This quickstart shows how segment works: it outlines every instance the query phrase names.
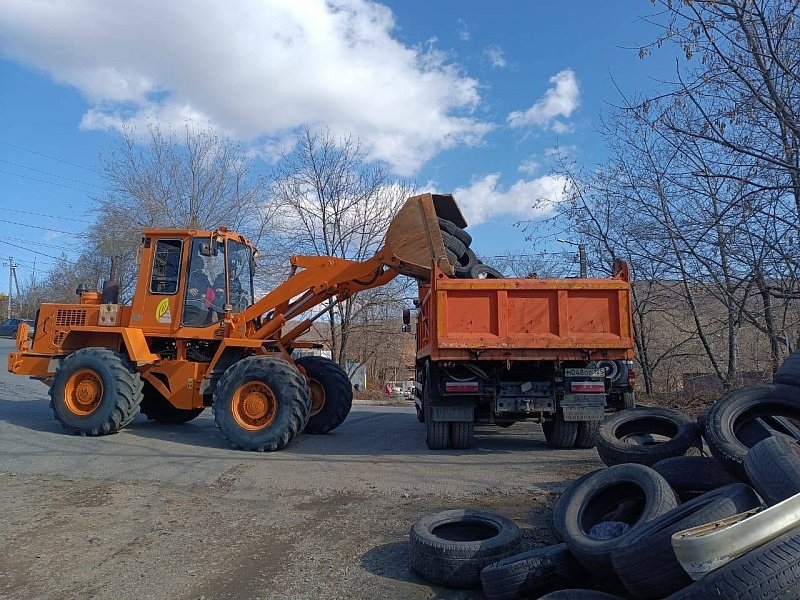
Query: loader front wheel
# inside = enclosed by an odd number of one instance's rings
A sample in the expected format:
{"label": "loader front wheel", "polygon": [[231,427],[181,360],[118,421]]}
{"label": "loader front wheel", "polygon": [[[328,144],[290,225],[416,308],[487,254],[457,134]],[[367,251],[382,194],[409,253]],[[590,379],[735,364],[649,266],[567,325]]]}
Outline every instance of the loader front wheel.
{"label": "loader front wheel", "polygon": [[330,432],[341,424],[347,418],[352,406],[353,394],[351,382],[344,370],[335,362],[327,358],[315,356],[308,356],[297,359],[296,364],[304,370],[308,378],[311,398],[311,410],[310,417],[303,431],[310,434],[322,434]]}
{"label": "loader front wheel", "polygon": [[273,451],[282,449],[299,434],[308,421],[311,405],[309,390],[304,377],[293,365],[282,359],[260,356],[253,356],[242,359],[228,368],[219,381],[213,396],[213,411],[216,424],[234,448],[258,451]]}
{"label": "loader front wheel", "polygon": [[56,419],[66,429],[75,434],[95,436],[115,433],[132,420],[138,410],[142,397],[142,381],[139,374],[126,357],[107,348],[85,348],[76,351],[66,357],[56,371],[49,393],[51,397],[50,406]]}

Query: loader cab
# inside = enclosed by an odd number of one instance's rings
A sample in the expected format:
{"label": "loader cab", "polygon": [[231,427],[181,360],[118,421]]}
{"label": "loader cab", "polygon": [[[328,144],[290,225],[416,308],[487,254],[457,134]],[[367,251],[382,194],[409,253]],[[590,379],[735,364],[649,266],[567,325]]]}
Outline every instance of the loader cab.
{"label": "loader cab", "polygon": [[137,289],[145,293],[137,293],[132,301],[131,322],[154,333],[170,331],[174,332],[180,328],[213,328],[223,319],[226,312],[241,312],[253,303],[253,285],[255,249],[245,238],[223,228],[213,231],[183,230],[145,230],[142,238],[140,271]]}

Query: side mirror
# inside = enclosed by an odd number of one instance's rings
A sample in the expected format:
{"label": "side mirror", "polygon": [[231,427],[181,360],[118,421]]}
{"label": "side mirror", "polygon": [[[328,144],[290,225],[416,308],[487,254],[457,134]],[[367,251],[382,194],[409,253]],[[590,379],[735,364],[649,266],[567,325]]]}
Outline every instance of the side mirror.
{"label": "side mirror", "polygon": [[411,332],[411,316],[410,309],[404,307],[402,314],[402,320],[403,324],[401,330],[403,332]]}

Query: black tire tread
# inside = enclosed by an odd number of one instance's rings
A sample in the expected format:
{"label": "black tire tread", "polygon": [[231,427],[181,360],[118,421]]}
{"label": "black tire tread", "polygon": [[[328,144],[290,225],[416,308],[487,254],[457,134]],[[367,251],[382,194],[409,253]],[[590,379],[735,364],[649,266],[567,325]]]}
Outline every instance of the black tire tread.
{"label": "black tire tread", "polygon": [[638,600],[660,597],[676,591],[691,584],[692,580],[678,561],[671,546],[671,538],[674,533],[735,515],[761,506],[760,498],[751,487],[743,483],[734,483],[699,496],[652,520],[636,530],[612,555],[612,562],[615,571],[629,593]]}
{"label": "black tire tread", "polygon": [[[688,449],[701,443],[699,431],[696,423],[677,410],[661,407],[643,407],[630,410],[624,410],[611,414],[600,422],[598,431],[597,450],[600,459],[608,466],[626,463],[637,463],[649,466],[666,458],[684,455]],[[650,433],[665,435],[674,429],[674,435],[666,441],[650,445],[625,443],[618,437],[621,432],[637,421],[652,425],[648,429]]]}
{"label": "black tire tread", "polygon": [[786,438],[781,436],[773,436],[760,441],[747,452],[743,461],[745,471],[751,483],[770,507],[800,492],[800,446]]}
{"label": "black tire tread", "polygon": [[753,421],[759,412],[773,416],[789,416],[800,419],[800,404],[795,399],[797,395],[797,388],[789,385],[773,384],[752,386],[728,392],[713,404],[709,410],[705,425],[705,438],[713,456],[723,463],[728,471],[743,480],[746,476],[743,464],[744,458],[749,448],[744,442],[737,438],[736,431],[742,425],[737,421],[742,414],[747,413]]}
{"label": "black tire tread", "polygon": [[[91,436],[97,436],[115,433],[132,421],[139,409],[142,397],[143,381],[131,362],[125,355],[106,348],[88,347],[73,352],[64,359],[56,371],[53,384],[49,390],[50,400],[49,405],[55,418],[64,429],[76,434]],[[100,422],[93,422],[100,413],[81,419],[72,418],[68,419],[60,414],[61,410],[69,411],[55,402],[58,389],[59,373],[68,374],[71,369],[82,363],[89,363],[88,369],[95,360],[105,364],[113,373],[113,382],[117,392],[112,403],[103,409],[105,413]],[[85,426],[68,422],[68,420],[85,421]]]}
{"label": "black tire tread", "polygon": [[575,445],[578,432],[578,421],[565,421],[561,410],[557,410],[551,421],[546,421],[541,425],[548,445],[555,448],[569,448]]}
{"label": "black tire tread", "polygon": [[561,543],[510,556],[488,566],[482,570],[480,575],[485,597],[490,600],[511,600],[521,597],[538,597],[543,593],[575,584],[584,572],[565,544]]}
{"label": "black tire tread", "polygon": [[732,561],[712,571],[700,580],[668,597],[669,600],[705,600],[709,598],[727,598],[743,600],[770,599],[790,599],[797,598],[797,589],[800,584],[800,528],[796,528],[752,550]]}
{"label": "black tire tread", "polygon": [[450,446],[454,449],[469,449],[472,444],[474,432],[474,422],[463,421],[452,421],[450,424]]}
{"label": "black tire tread", "polygon": [[[506,517],[481,510],[466,509],[445,511],[421,518],[412,526],[409,536],[409,548],[412,569],[425,579],[432,582],[455,587],[480,587],[480,573],[483,568],[516,552],[521,540],[521,531],[515,523]],[[454,523],[475,523],[494,528],[498,533],[491,538],[472,541],[452,541],[437,537],[434,532],[437,527]]]}
{"label": "black tire tread", "polygon": [[456,224],[449,220],[439,217],[438,220],[439,226],[441,230],[453,236],[466,246],[469,247],[472,242],[472,236],[462,228],[457,226]]}
{"label": "black tire tread", "polygon": [[[251,356],[238,361],[221,376],[214,394],[213,407],[215,422],[226,437],[231,448],[263,452],[280,450],[295,438],[303,429],[309,418],[311,404],[309,390],[304,377],[293,365],[282,359],[262,356]],[[229,422],[228,408],[221,401],[229,386],[233,386],[233,391],[242,380],[251,376],[250,371],[257,377],[274,378],[276,382],[285,387],[284,394],[287,398],[291,398],[291,412],[286,420],[286,426],[281,429],[272,427],[255,434],[246,432]]]}
{"label": "black tire tread", "polygon": [[577,426],[576,437],[574,445],[577,448],[587,449],[595,447],[597,443],[599,427],[600,421],[579,421]]}
{"label": "black tire tread", "polygon": [[307,423],[303,429],[303,433],[314,434],[325,434],[335,429],[343,423],[351,411],[353,398],[353,391],[351,381],[339,364],[328,358],[316,356],[307,356],[296,359],[296,364],[304,368],[310,378],[315,379],[325,388],[326,401],[324,406],[314,415],[309,416]]}
{"label": "black tire tread", "polygon": [[719,461],[712,457],[706,456],[680,456],[663,459],[653,464],[652,468],[662,475],[681,498],[699,495],[730,484],[742,482],[741,480],[728,472]]}

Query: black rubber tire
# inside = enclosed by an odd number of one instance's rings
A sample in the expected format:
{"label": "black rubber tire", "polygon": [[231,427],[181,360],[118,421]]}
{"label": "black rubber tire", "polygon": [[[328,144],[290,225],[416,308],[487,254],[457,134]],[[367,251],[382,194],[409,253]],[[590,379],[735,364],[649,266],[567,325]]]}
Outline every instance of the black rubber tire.
{"label": "black rubber tire", "polygon": [[800,350],[796,350],[786,358],[776,371],[773,379],[774,383],[796,386],[800,386]]}
{"label": "black rubber tire", "polygon": [[458,256],[457,262],[454,265],[456,277],[463,278],[470,278],[470,273],[477,260],[475,253],[468,247],[463,254]]}
{"label": "black rubber tire", "polygon": [[196,418],[204,411],[204,407],[193,409],[179,409],[175,407],[159,392],[148,381],[143,381],[143,395],[140,407],[140,412],[147,417],[148,420],[165,424],[184,424]]}
{"label": "black rubber tire", "polygon": [[574,447],[586,449],[592,448],[596,446],[599,433],[599,421],[579,421],[578,423]]}
{"label": "black rubber tire", "polygon": [[547,444],[551,447],[556,448],[570,448],[574,446],[576,441],[578,430],[578,421],[565,421],[562,412],[559,408],[554,414],[552,420],[546,421],[542,423],[542,427]]}
{"label": "black rubber tire", "polygon": [[676,557],[671,544],[671,538],[674,533],[729,517],[761,506],[761,500],[755,490],[743,483],[735,483],[712,491],[695,498],[637,528],[611,556],[615,572],[633,598],[640,600],[664,597],[689,585],[693,582]]}
{"label": "black rubber tire", "polygon": [[652,468],[664,477],[683,502],[703,494],[724,486],[736,483],[741,483],[742,481],[729,473],[719,461],[712,457],[700,456],[681,456],[664,459],[653,464]]}
{"label": "black rubber tire", "polygon": [[[611,555],[619,547],[623,546],[638,527],[678,506],[679,500],[665,479],[649,467],[638,464],[620,464],[600,470],[588,477],[576,486],[564,510],[564,540],[575,557],[586,569],[596,575],[607,577],[612,571]],[[631,528],[621,535],[611,539],[601,539],[590,537],[588,532],[597,524],[606,520],[625,521]],[[606,518],[615,513],[614,517]]]}
{"label": "black rubber tire", "polygon": [[[352,384],[346,373],[339,364],[325,357],[313,356],[307,356],[296,359],[296,364],[304,369],[310,382],[309,386],[311,394],[312,410],[302,433],[313,434],[325,434],[336,428],[344,422],[352,408],[353,396]],[[324,396],[323,405],[314,413],[314,389],[317,385],[321,388],[321,392]]]}
{"label": "black rubber tire", "polygon": [[800,446],[784,436],[772,436],[761,441],[748,450],[744,458],[743,465],[747,476],[751,483],[769,506],[776,504],[800,492]]}
{"label": "black rubber tire", "polygon": [[[143,384],[140,375],[126,356],[106,348],[89,347],[78,350],[66,356],[57,369],[49,393],[51,399],[49,404],[55,419],[59,421],[62,427],[74,434],[93,436],[105,435],[115,433],[131,421],[139,409],[142,397]],[[71,378],[81,371],[91,372],[102,386],[102,394],[96,407],[86,414],[79,414],[71,409],[70,404],[75,400],[68,400],[66,396],[67,385]]]}
{"label": "black rubber tire", "polygon": [[522,597],[538,597],[542,594],[578,583],[586,573],[563,543],[532,550],[505,558],[486,567],[480,573],[484,594],[488,600],[512,600]]}
{"label": "black rubber tire", "polygon": [[415,402],[416,419],[417,417],[418,422],[423,423],[425,422],[425,419],[424,412]]}
{"label": "black rubber tire", "polygon": [[632,410],[636,408],[635,396],[635,392],[631,391],[623,392],[623,410]]}
{"label": "black rubber tire", "polygon": [[598,471],[598,468],[583,475],[569,483],[559,496],[553,507],[551,515],[551,532],[558,543],[564,542],[564,536],[566,508],[576,488],[587,478]]}
{"label": "black rubber tire", "polygon": [[539,597],[539,600],[624,600],[620,596],[600,591],[585,589],[565,589],[555,591]]}
{"label": "black rubber tire", "polygon": [[[684,455],[688,449],[701,443],[699,432],[696,423],[678,411],[661,407],[643,408],[613,413],[600,422],[597,443],[597,452],[603,463],[609,466],[626,463],[635,463],[649,465],[666,458]],[[668,439],[655,443],[636,443],[637,437],[642,437],[648,434],[662,436]]]}
{"label": "black rubber tire", "polygon": [[798,588],[800,584],[800,528],[796,528],[752,550],[707,574],[700,580],[668,597],[669,600],[706,600],[710,598],[718,598],[742,600],[798,599]]}
{"label": "black rubber tire", "polygon": [[[726,469],[737,477],[744,479],[746,475],[743,464],[744,457],[748,450],[771,433],[763,424],[763,419],[776,416],[800,420],[800,404],[797,400],[797,388],[789,385],[770,384],[753,386],[728,392],[712,405],[707,417],[705,431],[705,439],[713,455],[722,462]],[[755,429],[759,434],[745,437],[744,433],[752,434]]]}
{"label": "black rubber tire", "polygon": [[424,420],[426,427],[426,444],[429,450],[440,450],[448,448],[450,443],[450,422],[446,421],[434,421],[431,415],[431,399],[432,389],[434,386],[432,368],[428,362],[425,368],[425,379],[423,385],[423,401]]}
{"label": "black rubber tire", "polygon": [[454,449],[469,449],[472,444],[474,432],[474,423],[465,421],[464,422],[452,421],[450,424],[450,446]]}
{"label": "black rubber tire", "polygon": [[453,253],[456,257],[460,257],[465,254],[467,247],[459,240],[454,236],[444,231],[441,232],[441,233],[445,249]]}
{"label": "black rubber tire", "polygon": [[467,247],[471,245],[472,241],[471,235],[451,221],[438,217],[439,228],[442,230],[453,236],[463,243]]}
{"label": "black rubber tire", "polygon": [[513,521],[503,516],[480,510],[467,509],[445,511],[422,518],[412,526],[409,537],[409,546],[412,570],[430,582],[456,587],[474,588],[480,586],[480,572],[485,567],[517,552],[521,539],[521,531]]}
{"label": "black rubber tire", "polygon": [[478,279],[495,279],[504,278],[503,273],[491,266],[481,263],[475,263],[469,271],[469,278]]}
{"label": "black rubber tire", "polygon": [[[215,422],[233,448],[263,452],[280,450],[293,440],[302,430],[308,421],[311,406],[310,393],[305,379],[295,366],[282,359],[263,356],[249,356],[235,363],[225,371],[218,383],[213,395],[213,409]],[[257,429],[248,429],[239,423],[234,414],[235,393],[247,383],[259,383],[267,387],[274,396],[276,407],[275,415],[269,424]]]}

